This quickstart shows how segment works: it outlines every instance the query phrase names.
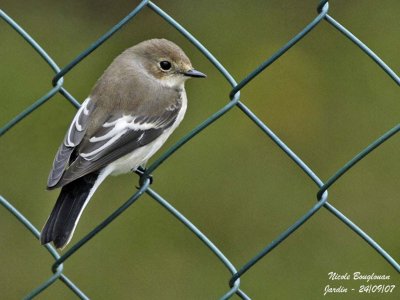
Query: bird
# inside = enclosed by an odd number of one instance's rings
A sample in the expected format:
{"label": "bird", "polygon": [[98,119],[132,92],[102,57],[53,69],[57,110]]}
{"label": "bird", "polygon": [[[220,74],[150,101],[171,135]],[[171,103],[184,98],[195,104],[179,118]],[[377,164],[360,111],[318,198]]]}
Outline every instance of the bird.
{"label": "bird", "polygon": [[190,78],[205,78],[205,74],[193,68],[189,59],[182,49],[174,43],[165,39],[149,39],[127,49],[114,59],[98,80],[74,117],[57,152],[48,178],[47,189],[62,188],[56,203],[41,232],[40,241],[42,245],[52,242],[57,249],[63,249],[70,241],[83,211],[96,190],[107,176],[127,173],[142,167],[155,154],[181,122],[187,109],[187,98],[185,88],[185,81]]}

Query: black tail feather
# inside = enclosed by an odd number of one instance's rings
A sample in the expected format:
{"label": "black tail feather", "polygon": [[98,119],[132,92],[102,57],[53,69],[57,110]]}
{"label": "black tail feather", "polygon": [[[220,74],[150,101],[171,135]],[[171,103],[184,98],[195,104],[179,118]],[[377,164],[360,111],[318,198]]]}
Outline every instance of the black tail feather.
{"label": "black tail feather", "polygon": [[63,248],[69,241],[75,228],[75,225],[88,197],[90,192],[94,185],[99,175],[98,171],[84,176],[62,187],[60,194],[54,207],[41,233],[41,243],[46,244],[50,242],[53,242],[56,248]]}

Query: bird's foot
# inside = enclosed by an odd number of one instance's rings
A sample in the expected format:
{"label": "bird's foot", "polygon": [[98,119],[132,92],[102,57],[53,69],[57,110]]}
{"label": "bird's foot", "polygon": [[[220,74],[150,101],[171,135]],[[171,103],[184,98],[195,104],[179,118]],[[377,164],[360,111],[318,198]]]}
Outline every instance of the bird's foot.
{"label": "bird's foot", "polygon": [[145,168],[141,166],[140,166],[133,170],[140,178],[139,182],[140,186],[144,186],[143,185],[146,179],[149,179],[150,185],[153,183],[153,179],[152,175],[147,174]]}

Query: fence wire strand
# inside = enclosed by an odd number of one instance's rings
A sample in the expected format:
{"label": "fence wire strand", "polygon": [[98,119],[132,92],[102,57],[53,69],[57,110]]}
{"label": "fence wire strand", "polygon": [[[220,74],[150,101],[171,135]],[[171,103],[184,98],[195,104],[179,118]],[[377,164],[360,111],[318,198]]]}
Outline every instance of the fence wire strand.
{"label": "fence wire strand", "polygon": [[[143,10],[147,8],[153,11],[178,31],[202,53],[225,78],[233,88],[227,97],[227,104],[206,119],[163,153],[148,167],[142,176],[138,190],[126,202],[75,244],[65,253],[61,257],[51,245],[44,246],[55,260],[51,268],[53,274],[43,283],[25,297],[31,300],[59,279],[81,299],[90,299],[64,273],[63,264],[93,237],[113,221],[144,194],[148,195],[175,217],[209,248],[228,270],[231,275],[227,280],[230,288],[219,299],[229,299],[235,294],[242,299],[251,299],[246,293],[240,289],[240,278],[259,261],[289,237],[323,207],[342,222],[364,240],[384,258],[396,271],[400,273],[400,265],[390,254],[371,237],[352,221],[328,202],[328,188],[334,184],[356,164],[400,131],[400,122],[383,134],[352,158],[326,181],[323,181],[251,110],[242,101],[240,91],[256,77],[281,57],[292,47],[323,21],[325,21],[359,47],[361,51],[367,55],[399,86],[400,78],[387,64],[352,33],[328,14],[329,8],[328,0],[320,1],[317,8],[317,16],[289,41],[246,76],[238,83],[225,67],[216,59],[210,51],[179,23],[153,2],[145,0],[139,3],[130,13],[63,68],[59,67],[56,63],[36,41],[4,11],[0,10],[0,17],[12,28],[36,51],[55,73],[51,81],[53,86],[50,90],[2,127],[0,131],[0,136],[2,136],[59,92],[66,100],[77,108],[81,105],[63,86],[65,76],[78,64],[99,47]],[[317,202],[284,231],[251,258],[240,268],[235,267],[218,247],[188,219],[153,189],[150,186],[150,175],[185,144],[234,107],[238,108],[242,112],[267,136],[317,185],[318,190],[316,194]],[[23,214],[18,211],[6,198],[0,195],[0,202],[3,207],[17,218],[38,240],[40,233]]]}

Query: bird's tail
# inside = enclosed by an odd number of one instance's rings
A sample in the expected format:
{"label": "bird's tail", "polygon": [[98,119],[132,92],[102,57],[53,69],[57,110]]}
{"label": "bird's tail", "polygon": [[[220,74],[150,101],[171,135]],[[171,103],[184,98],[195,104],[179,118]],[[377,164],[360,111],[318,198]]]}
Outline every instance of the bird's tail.
{"label": "bird's tail", "polygon": [[83,211],[94,192],[106,176],[102,176],[99,172],[95,172],[86,175],[62,187],[60,194],[52,211],[41,233],[41,244],[46,244],[50,242],[53,242],[56,248],[64,248],[69,242],[73,234],[80,217]]}

